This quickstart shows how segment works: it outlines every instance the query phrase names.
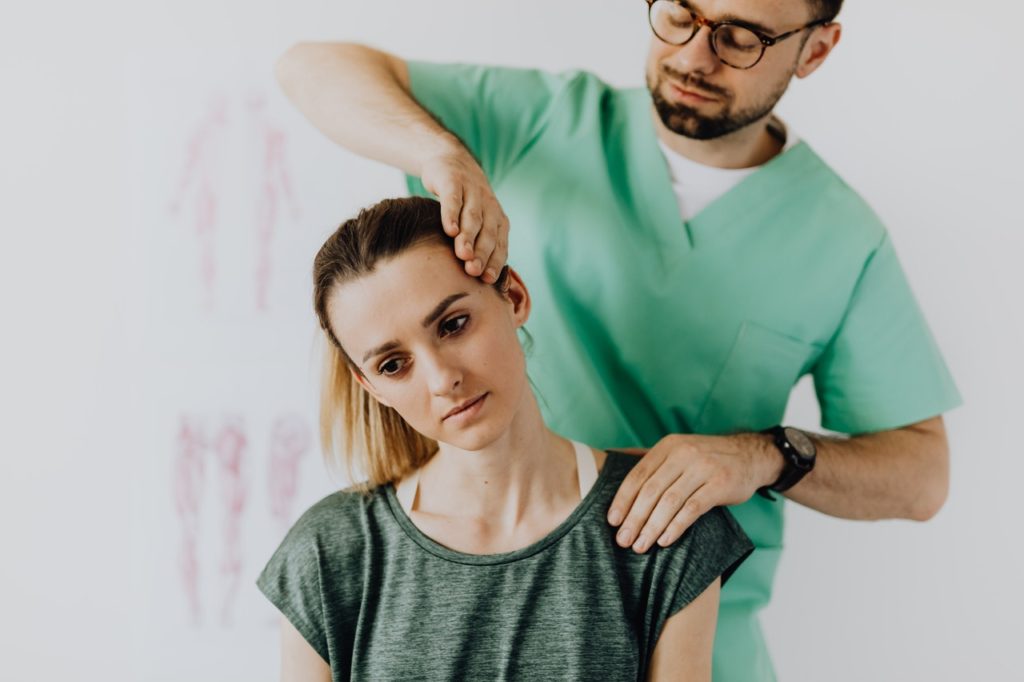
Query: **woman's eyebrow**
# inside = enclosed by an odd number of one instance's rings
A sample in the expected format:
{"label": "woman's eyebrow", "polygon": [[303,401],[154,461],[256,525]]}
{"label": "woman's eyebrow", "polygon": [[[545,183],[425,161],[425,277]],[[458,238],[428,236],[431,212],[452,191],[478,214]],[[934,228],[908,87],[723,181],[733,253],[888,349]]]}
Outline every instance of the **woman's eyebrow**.
{"label": "woman's eyebrow", "polygon": [[[440,317],[447,309],[451,304],[460,299],[469,295],[467,292],[460,292],[449,296],[444,299],[423,319],[421,323],[424,328],[428,327]],[[389,341],[367,351],[362,360],[364,363],[372,357],[382,354],[400,347],[400,344],[396,341]]]}
{"label": "woman's eyebrow", "polygon": [[423,319],[421,323],[423,327],[428,327],[441,316],[452,303],[464,297],[468,296],[468,292],[460,292],[462,293],[453,294],[445,298]]}
{"label": "woman's eyebrow", "polygon": [[382,354],[400,347],[399,343],[395,341],[391,341],[371,349],[363,356],[362,362],[364,363],[372,357]]}

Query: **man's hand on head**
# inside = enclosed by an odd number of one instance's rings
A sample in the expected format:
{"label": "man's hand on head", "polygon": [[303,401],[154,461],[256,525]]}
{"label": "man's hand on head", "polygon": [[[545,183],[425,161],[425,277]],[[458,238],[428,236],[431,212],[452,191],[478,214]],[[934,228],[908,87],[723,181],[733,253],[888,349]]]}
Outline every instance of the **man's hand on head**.
{"label": "man's hand on head", "polygon": [[608,512],[608,522],[621,528],[615,537],[619,545],[643,553],[656,543],[661,546],[673,544],[702,515],[714,507],[737,504],[747,501],[759,488],[775,481],[781,473],[783,461],[768,435],[757,434],[740,434],[729,436],[672,435],[665,437],[640,459],[621,484]]}
{"label": "man's hand on head", "polygon": [[469,152],[461,145],[437,155],[422,165],[421,178],[425,188],[439,198],[445,232],[455,239],[455,254],[464,262],[465,272],[490,284],[495,283],[507,259],[509,222],[492,189],[484,172]]}

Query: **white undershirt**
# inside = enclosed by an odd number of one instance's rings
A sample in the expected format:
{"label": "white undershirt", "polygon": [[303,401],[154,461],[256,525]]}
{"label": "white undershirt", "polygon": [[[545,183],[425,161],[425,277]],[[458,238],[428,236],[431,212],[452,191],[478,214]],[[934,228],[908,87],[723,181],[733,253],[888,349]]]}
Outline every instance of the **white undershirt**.
{"label": "white undershirt", "polygon": [[[735,169],[716,168],[698,163],[672,150],[659,139],[659,144],[668,165],[672,184],[683,220],[689,221],[715,200],[729,191],[745,178],[757,170],[757,166],[749,168]],[[798,141],[798,137],[787,129],[786,125],[777,117],[773,117],[772,124],[785,139],[784,145],[781,153],[790,150]]]}

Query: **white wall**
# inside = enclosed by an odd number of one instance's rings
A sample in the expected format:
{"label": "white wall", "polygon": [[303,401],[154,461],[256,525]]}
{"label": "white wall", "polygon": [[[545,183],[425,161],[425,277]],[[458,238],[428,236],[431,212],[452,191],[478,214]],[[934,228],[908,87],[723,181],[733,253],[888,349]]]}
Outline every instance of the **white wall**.
{"label": "white wall", "polygon": [[[308,258],[327,228],[353,208],[401,187],[396,174],[332,148],[280,99],[269,78],[272,60],[296,39],[355,38],[413,57],[591,69],[617,84],[640,84],[647,35],[642,2],[514,2],[178,2],[22,4],[0,26],[0,320],[0,426],[5,437],[0,476],[0,517],[5,559],[0,565],[0,679],[193,680],[276,679],[274,628],[251,583],[277,532],[266,510],[267,429],[285,411],[313,415],[312,318],[307,311]],[[780,112],[882,214],[966,401],[947,418],[953,452],[952,492],[943,512],[929,524],[842,522],[789,505],[787,543],[774,601],[763,617],[781,680],[1020,680],[1011,656],[1023,633],[1017,612],[1024,604],[1017,487],[1024,474],[1017,424],[1023,368],[1023,220],[1010,204],[1020,192],[1024,110],[1018,79],[1020,8],[991,0],[973,3],[861,0],[843,9],[844,41],[823,69],[787,94]],[[198,627],[187,622],[175,566],[182,534],[170,488],[178,416],[188,413],[219,421],[237,413],[251,441],[244,574],[231,626],[211,615]],[[216,244],[220,268],[215,307],[204,309],[197,274],[199,245],[188,216],[167,211],[187,158],[187,145],[219,94],[231,121],[217,157],[224,207]],[[272,239],[275,266],[269,313],[255,312],[249,287],[255,251],[248,226],[261,159],[238,154],[270,128],[287,132],[288,162],[299,212],[283,212]],[[298,508],[331,485],[312,454],[303,464]],[[210,506],[202,549],[209,553],[212,586],[223,519]],[[816,413],[807,385],[799,386],[789,410],[793,421],[814,426]],[[246,106],[263,93],[267,97],[262,120]],[[208,486],[223,484],[211,467]]]}

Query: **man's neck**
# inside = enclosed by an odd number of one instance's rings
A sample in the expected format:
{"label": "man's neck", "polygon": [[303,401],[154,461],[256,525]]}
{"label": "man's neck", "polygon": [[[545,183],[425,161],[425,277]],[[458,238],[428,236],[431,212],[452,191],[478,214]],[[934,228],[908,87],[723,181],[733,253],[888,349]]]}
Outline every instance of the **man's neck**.
{"label": "man's neck", "polygon": [[651,110],[658,139],[673,151],[697,163],[713,167],[727,169],[739,169],[760,166],[775,157],[782,151],[784,145],[769,129],[771,114],[741,129],[715,139],[707,140],[699,140],[686,137],[673,132],[666,127],[652,106]]}

